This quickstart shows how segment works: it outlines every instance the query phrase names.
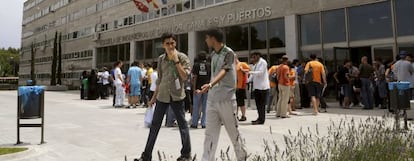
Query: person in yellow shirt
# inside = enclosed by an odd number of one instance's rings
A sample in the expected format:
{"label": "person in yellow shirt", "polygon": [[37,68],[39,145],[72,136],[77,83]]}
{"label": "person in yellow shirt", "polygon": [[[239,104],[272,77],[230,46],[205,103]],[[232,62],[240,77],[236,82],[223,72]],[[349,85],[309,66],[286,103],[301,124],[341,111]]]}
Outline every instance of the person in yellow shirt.
{"label": "person in yellow shirt", "polygon": [[[305,68],[305,79],[307,80],[308,92],[311,99],[314,110],[314,115],[318,115],[319,111],[320,99],[322,92],[322,90],[327,81],[326,80],[326,76],[324,66],[318,61],[316,55],[311,53],[310,57],[311,61],[306,64]],[[307,79],[306,77],[310,76]]]}

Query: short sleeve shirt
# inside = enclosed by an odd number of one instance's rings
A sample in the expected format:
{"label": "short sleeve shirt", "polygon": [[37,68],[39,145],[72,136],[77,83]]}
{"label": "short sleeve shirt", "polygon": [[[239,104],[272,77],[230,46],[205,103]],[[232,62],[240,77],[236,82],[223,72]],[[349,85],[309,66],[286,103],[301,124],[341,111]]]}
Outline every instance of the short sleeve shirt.
{"label": "short sleeve shirt", "polygon": [[313,82],[322,83],[322,75],[325,74],[325,69],[324,67],[320,62],[316,61],[311,61],[307,63],[305,67],[305,73],[310,69],[308,68],[312,67],[312,70]]}
{"label": "short sleeve shirt", "polygon": [[204,61],[200,62],[198,62],[194,64],[192,72],[193,76],[196,76],[197,80],[196,79],[195,85],[196,89],[201,89],[201,88],[204,84],[208,84],[210,82],[211,76],[211,66],[210,62]]}
{"label": "short sleeve shirt", "polygon": [[[273,65],[275,66],[270,67],[268,73],[269,73],[269,77],[270,79],[272,75],[277,71],[278,65]],[[270,87],[272,88],[276,88],[277,86],[276,82],[272,81],[268,81],[270,82]]]}
{"label": "short sleeve shirt", "polygon": [[122,82],[120,76],[122,76],[122,72],[120,68],[117,67],[117,69],[116,67],[114,71],[115,83],[121,84]]}
{"label": "short sleeve shirt", "polygon": [[286,79],[286,75],[289,75],[290,69],[289,71],[289,67],[286,65],[280,65],[277,69],[278,84],[280,85],[289,86],[290,86],[290,80],[288,79]]}
{"label": "short sleeve shirt", "polygon": [[241,70],[242,68],[246,71],[250,71],[250,68],[248,64],[244,62],[239,62],[241,63],[238,63],[236,68],[237,72],[237,88],[240,89],[246,89],[246,85],[248,77],[247,78],[248,74],[246,73],[245,73]]}
{"label": "short sleeve shirt", "polygon": [[130,80],[129,84],[134,85],[139,85],[141,84],[140,81],[143,76],[142,77],[142,72],[140,68],[136,66],[131,67],[128,71],[128,76],[130,76]]}
{"label": "short sleeve shirt", "polygon": [[[157,100],[164,103],[169,103],[172,101],[180,101],[184,100],[185,96],[185,92],[184,83],[187,80],[182,80],[179,75],[177,67],[173,61],[174,60],[169,60],[167,55],[163,53],[158,59],[158,78],[156,82],[157,85],[159,89]],[[190,73],[189,69],[190,65],[190,63],[189,59],[184,53],[178,52],[178,58],[181,65],[187,73],[188,74]],[[176,80],[178,80],[178,82],[179,86],[176,86]]]}
{"label": "short sleeve shirt", "polygon": [[213,51],[212,54],[211,73],[212,71],[211,77],[214,78],[218,75],[221,70],[225,70],[227,72],[226,73],[223,79],[213,86],[209,91],[208,96],[208,100],[211,101],[223,101],[234,100],[236,99],[235,95],[236,87],[236,75],[234,59],[234,53],[232,49],[226,46],[225,46],[218,52]]}

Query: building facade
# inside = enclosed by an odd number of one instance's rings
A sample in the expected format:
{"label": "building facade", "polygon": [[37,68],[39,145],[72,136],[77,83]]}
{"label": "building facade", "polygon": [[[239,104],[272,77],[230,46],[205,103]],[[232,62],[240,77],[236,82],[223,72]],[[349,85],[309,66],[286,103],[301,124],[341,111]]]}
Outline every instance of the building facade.
{"label": "building facade", "polygon": [[242,61],[248,61],[250,52],[258,51],[264,54],[264,58],[272,64],[285,53],[291,58],[305,59],[312,53],[316,53],[325,60],[326,65],[332,71],[346,59],[350,59],[357,64],[361,56],[368,56],[371,60],[379,57],[386,61],[392,61],[400,50],[414,51],[414,21],[410,18],[414,13],[414,0],[390,0],[386,1],[376,0],[225,0],[182,0],[145,13],[138,10],[132,0],[27,0],[24,4],[24,12],[22,28],[22,51],[20,67],[20,83],[24,83],[30,76],[31,49],[34,48],[35,58],[35,73],[38,84],[49,84],[50,80],[54,37],[56,32],[62,33],[63,37],[62,50],[63,48],[62,61],[63,84],[75,87],[79,85],[79,78],[82,71],[105,66],[110,68],[115,61],[124,60],[125,70],[133,60],[148,63],[154,61],[163,51],[160,36],[163,32],[172,32],[178,35],[178,49],[188,54],[192,61],[201,50],[209,51],[204,42],[204,31],[212,27],[222,28],[225,33],[225,43],[239,54]]}

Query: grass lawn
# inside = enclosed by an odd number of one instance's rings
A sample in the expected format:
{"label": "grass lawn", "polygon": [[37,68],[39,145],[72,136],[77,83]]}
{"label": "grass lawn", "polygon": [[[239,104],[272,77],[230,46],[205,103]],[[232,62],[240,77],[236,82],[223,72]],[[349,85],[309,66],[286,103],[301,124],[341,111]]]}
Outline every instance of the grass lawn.
{"label": "grass lawn", "polygon": [[0,147],[0,155],[11,154],[11,153],[15,153],[27,150],[29,148],[4,148]]}

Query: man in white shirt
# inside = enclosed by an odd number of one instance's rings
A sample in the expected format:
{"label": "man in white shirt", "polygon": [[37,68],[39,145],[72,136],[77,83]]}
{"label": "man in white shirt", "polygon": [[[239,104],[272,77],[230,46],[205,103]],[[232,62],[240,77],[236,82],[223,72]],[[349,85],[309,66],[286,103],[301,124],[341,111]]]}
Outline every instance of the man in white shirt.
{"label": "man in white shirt", "polygon": [[152,65],[153,71],[150,77],[151,77],[152,82],[153,82],[155,83],[151,83],[150,90],[149,98],[152,98],[156,88],[156,83],[154,82],[156,82],[158,78],[157,65],[158,67],[157,62],[154,62]]}
{"label": "man in white shirt", "polygon": [[103,89],[103,99],[107,99],[109,95],[108,88],[109,90],[110,84],[109,79],[110,75],[107,68],[105,67],[103,67],[103,70],[101,78],[102,78],[103,87],[102,91]]}
{"label": "man in white shirt", "polygon": [[251,54],[251,59],[254,65],[252,69],[254,69],[250,73],[249,81],[247,82],[253,82],[253,86],[255,98],[256,105],[258,113],[258,119],[252,122],[253,125],[259,125],[264,124],[265,120],[265,111],[266,99],[268,95],[268,92],[270,88],[269,80],[268,76],[267,63],[262,57],[261,59],[261,53],[257,52],[255,52]]}
{"label": "man in white shirt", "polygon": [[116,67],[114,71],[114,76],[115,78],[114,83],[116,90],[115,107],[123,107],[124,105],[125,93],[125,89],[123,86],[125,82],[124,79],[122,72],[120,68],[121,68],[123,64],[122,61],[118,61],[115,65]]}

